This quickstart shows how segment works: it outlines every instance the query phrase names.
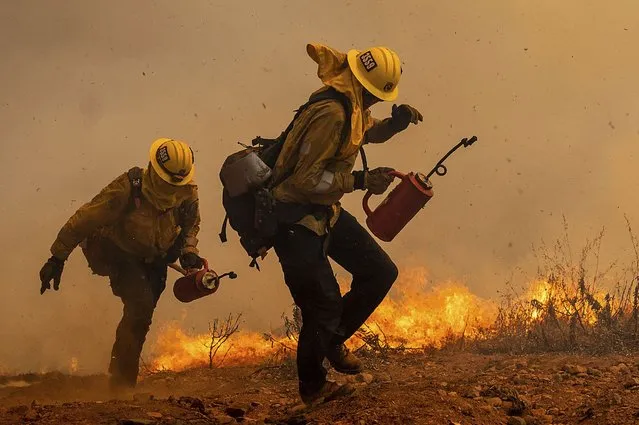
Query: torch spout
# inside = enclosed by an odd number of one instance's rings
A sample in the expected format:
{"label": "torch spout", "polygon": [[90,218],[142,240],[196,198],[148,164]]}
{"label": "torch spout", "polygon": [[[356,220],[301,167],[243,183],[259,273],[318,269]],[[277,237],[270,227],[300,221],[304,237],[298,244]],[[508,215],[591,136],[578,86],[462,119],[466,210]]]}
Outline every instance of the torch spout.
{"label": "torch spout", "polygon": [[464,147],[469,147],[478,140],[476,136],[472,136],[470,139],[466,138],[463,139],[445,155],[429,173],[426,177],[427,181],[434,173],[440,176],[444,176],[447,172],[447,168],[443,163],[449,156],[459,148],[463,146]]}

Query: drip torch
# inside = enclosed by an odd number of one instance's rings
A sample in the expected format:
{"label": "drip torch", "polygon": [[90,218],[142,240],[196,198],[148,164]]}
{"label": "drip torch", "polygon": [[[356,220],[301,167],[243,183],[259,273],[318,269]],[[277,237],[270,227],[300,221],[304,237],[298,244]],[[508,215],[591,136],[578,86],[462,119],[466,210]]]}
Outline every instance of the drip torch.
{"label": "drip torch", "polygon": [[363,208],[367,216],[366,223],[371,232],[382,241],[390,242],[425,205],[434,195],[430,178],[434,173],[440,176],[446,175],[447,169],[443,162],[461,146],[468,147],[477,141],[477,136],[469,138],[464,138],[443,157],[427,175],[418,172],[406,174],[394,170],[388,173],[402,180],[372,212],[368,204],[372,193],[368,191],[363,199]]}
{"label": "drip torch", "polygon": [[199,270],[189,273],[177,264],[169,264],[170,267],[184,276],[176,280],[173,287],[173,291],[176,298],[183,303],[187,303],[212,294],[217,291],[221,279],[225,277],[232,279],[238,278],[235,272],[230,272],[219,275],[209,267],[207,259],[203,259],[203,268]]}

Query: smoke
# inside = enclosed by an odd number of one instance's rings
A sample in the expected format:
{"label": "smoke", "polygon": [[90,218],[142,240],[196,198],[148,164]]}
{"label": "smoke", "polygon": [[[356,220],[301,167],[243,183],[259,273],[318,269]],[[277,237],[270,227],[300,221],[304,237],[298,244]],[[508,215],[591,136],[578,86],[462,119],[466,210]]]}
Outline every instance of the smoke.
{"label": "smoke", "polygon": [[[181,137],[195,147],[203,220],[200,249],[219,271],[236,270],[241,278],[226,282],[216,295],[186,306],[175,301],[169,285],[157,308],[154,324],[182,318],[186,326],[204,329],[208,320],[242,310],[245,328],[257,330],[280,325],[280,316],[292,304],[273,253],[260,273],[253,271],[232,233],[228,246],[221,246],[216,236],[223,217],[218,172],[224,157],[257,135],[276,136],[290,120],[293,112],[319,84],[315,66],[305,53],[306,42],[322,42],[343,50],[385,44],[397,50],[404,63],[399,101],[419,107],[425,121],[386,144],[367,149],[371,166],[387,165],[406,171],[427,171],[458,139],[476,134],[480,142],[450,158],[448,176],[434,178],[435,198],[393,243],[384,245],[399,263],[427,266],[433,281],[451,279],[463,282],[481,296],[493,296],[514,269],[535,270],[530,245],[561,232],[561,214],[567,217],[576,245],[606,225],[609,258],[624,257],[628,245],[622,213],[637,221],[635,163],[639,150],[639,103],[636,4],[630,0],[617,1],[614,8],[592,0],[536,1],[497,0],[444,2],[432,0],[291,2],[141,1],[88,2],[73,0],[51,3],[29,0],[0,3],[0,140],[2,144],[0,186],[4,254],[0,259],[3,278],[0,304],[0,369],[11,370],[67,369],[72,357],[79,358],[79,372],[104,371],[122,306],[103,279],[91,275],[79,250],[74,253],[66,267],[60,292],[38,295],[38,271],[58,230],[69,216],[115,177],[134,165],[145,165],[150,142],[157,137]],[[343,205],[363,220],[360,193],[347,196]],[[372,112],[383,119],[391,105],[379,105]]]}

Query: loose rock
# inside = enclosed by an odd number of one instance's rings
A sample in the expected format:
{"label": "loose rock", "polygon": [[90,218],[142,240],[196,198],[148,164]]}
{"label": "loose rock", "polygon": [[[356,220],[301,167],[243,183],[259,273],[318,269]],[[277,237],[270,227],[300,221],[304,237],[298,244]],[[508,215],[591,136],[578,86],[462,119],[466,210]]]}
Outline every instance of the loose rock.
{"label": "loose rock", "polygon": [[37,411],[33,410],[34,409],[29,409],[25,415],[24,415],[23,419],[30,422],[33,421],[37,421],[40,417],[40,416]]}
{"label": "loose rock", "polygon": [[235,418],[242,418],[244,417],[246,413],[246,409],[242,407],[238,406],[232,406],[225,409],[225,413],[229,416]]}
{"label": "loose rock", "polygon": [[154,399],[154,398],[153,394],[149,393],[138,393],[133,396],[133,400],[137,402],[146,402]]}
{"label": "loose rock", "polygon": [[463,395],[464,398],[469,398],[473,399],[479,397],[480,397],[480,393],[479,389],[475,388],[473,388],[464,392]]}
{"label": "loose rock", "polygon": [[596,377],[600,377],[602,376],[602,372],[598,369],[594,368],[588,368],[587,373],[591,375]]}
{"label": "loose rock", "polygon": [[10,407],[12,408],[8,409],[8,413],[13,414],[25,416],[29,410],[29,407],[25,405],[19,405],[21,406]]}
{"label": "loose rock", "polygon": [[459,411],[466,416],[473,416],[472,408],[471,404],[465,401],[461,400],[458,405]]}
{"label": "loose rock", "polygon": [[304,415],[297,415],[299,416],[294,416],[288,419],[286,423],[288,425],[305,425],[309,423],[309,422],[308,418]]}
{"label": "loose rock", "polygon": [[617,369],[618,368],[620,373],[626,374],[630,374],[631,372],[629,367],[624,363],[621,363],[617,365]]}
{"label": "loose rock", "polygon": [[306,410],[307,406],[304,404],[299,404],[289,409],[290,413],[295,414],[301,413],[302,412]]}
{"label": "loose rock", "polygon": [[392,381],[392,378],[390,374],[386,373],[380,373],[378,374],[377,375],[377,379],[378,381],[387,383]]}
{"label": "loose rock", "polygon": [[627,379],[624,383],[624,388],[630,389],[631,388],[635,388],[633,387],[639,386],[639,378],[633,378],[635,377]]}
{"label": "loose rock", "polygon": [[219,415],[212,417],[213,421],[217,424],[222,425],[232,424],[237,422],[235,419],[229,416],[225,415]]}
{"label": "loose rock", "polygon": [[488,405],[482,405],[478,408],[481,410],[487,413],[489,413],[493,412],[494,408],[492,406]]}
{"label": "loose rock", "polygon": [[368,373],[362,373],[358,375],[357,375],[356,379],[358,383],[359,382],[367,383],[368,384],[373,382],[374,378],[372,374]]}
{"label": "loose rock", "polygon": [[564,368],[565,369],[563,370],[572,375],[577,375],[581,373],[586,373],[587,369],[583,366],[567,364]]}
{"label": "loose rock", "polygon": [[526,421],[523,418],[515,416],[510,416],[507,423],[509,425],[526,425]]}
{"label": "loose rock", "polygon": [[486,399],[487,404],[494,407],[498,407],[502,405],[502,400],[498,397],[492,397]]}
{"label": "loose rock", "polygon": [[516,376],[515,378],[514,376],[513,383],[516,385],[524,385],[526,384],[528,380],[525,377],[521,376]]}
{"label": "loose rock", "polygon": [[201,399],[185,396],[184,397],[180,397],[178,400],[178,404],[195,409],[201,412],[201,413],[205,413],[205,408],[204,404]]}
{"label": "loose rock", "polygon": [[153,420],[135,418],[133,419],[124,419],[119,421],[119,425],[152,425],[156,422]]}

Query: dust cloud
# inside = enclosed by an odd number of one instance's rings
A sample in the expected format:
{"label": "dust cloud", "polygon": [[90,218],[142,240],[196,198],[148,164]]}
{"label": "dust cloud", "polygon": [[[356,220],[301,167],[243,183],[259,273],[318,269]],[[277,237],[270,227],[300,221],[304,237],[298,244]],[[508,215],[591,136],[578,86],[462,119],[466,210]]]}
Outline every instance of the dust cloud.
{"label": "dust cloud", "polygon": [[[79,250],[67,262],[60,291],[39,296],[38,272],[59,229],[69,216],[116,176],[134,165],[146,165],[149,144],[157,137],[183,138],[195,147],[203,219],[201,249],[219,271],[236,270],[241,278],[229,282],[214,296],[189,305],[179,304],[168,287],[157,308],[149,341],[168,320],[183,320],[184,326],[204,331],[208,320],[242,310],[245,328],[261,330],[279,326],[281,313],[290,311],[291,301],[274,254],[270,255],[261,273],[253,271],[232,233],[230,243],[222,247],[216,237],[223,217],[218,169],[225,156],[258,135],[276,136],[290,120],[293,111],[319,85],[315,65],[305,53],[306,42],[321,42],[342,50],[385,44],[397,50],[404,63],[399,101],[419,107],[426,119],[385,145],[368,148],[369,163],[409,171],[427,171],[460,138],[477,134],[480,142],[448,160],[449,175],[433,179],[437,196],[393,243],[384,245],[401,266],[427,266],[432,281],[460,280],[481,296],[493,296],[514,269],[535,271],[530,245],[559,235],[565,213],[576,245],[606,226],[605,250],[610,258],[623,258],[629,246],[623,216],[626,212],[639,228],[636,164],[639,148],[639,74],[637,2],[621,0],[609,5],[593,0],[534,1],[494,0],[297,1],[110,1],[0,1],[0,134],[2,162],[0,184],[2,238],[0,316],[0,371],[67,369],[73,357],[79,359],[79,373],[105,372],[121,307],[105,280],[91,275]],[[344,205],[362,220],[361,193],[347,196]],[[373,111],[379,118],[388,115],[391,105],[379,105]]]}

